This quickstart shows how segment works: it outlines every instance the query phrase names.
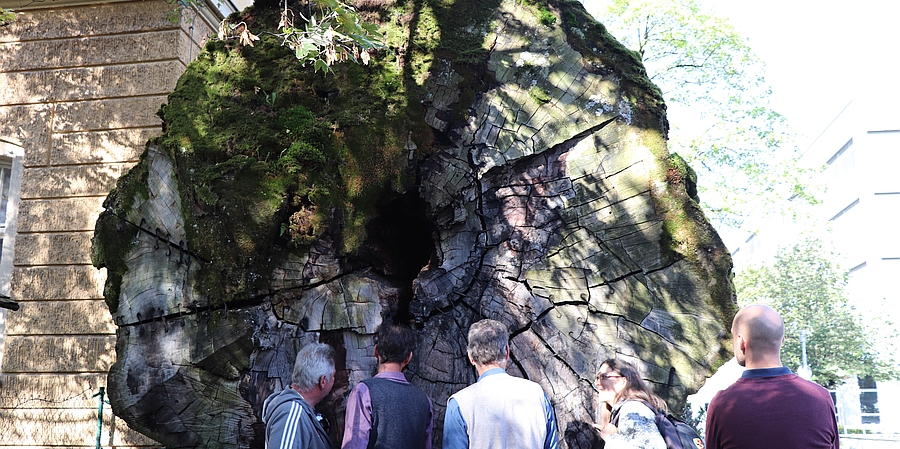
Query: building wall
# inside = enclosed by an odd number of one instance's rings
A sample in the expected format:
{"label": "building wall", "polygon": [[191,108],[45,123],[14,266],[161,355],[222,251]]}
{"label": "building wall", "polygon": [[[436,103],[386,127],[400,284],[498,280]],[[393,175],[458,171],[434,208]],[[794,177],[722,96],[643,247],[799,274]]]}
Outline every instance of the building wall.
{"label": "building wall", "polygon": [[[91,237],[103,201],[119,177],[136,163],[148,139],[161,133],[161,121],[155,114],[206,36],[214,33],[204,19],[188,11],[177,24],[166,18],[173,6],[159,0],[24,9],[13,24],[0,28],[0,142],[23,150],[18,220],[8,293],[22,308],[6,313],[5,335],[0,328],[2,359],[0,387],[0,449],[18,447],[94,447],[96,442],[98,393],[115,358],[115,327],[103,299],[104,271],[95,269],[90,262]],[[153,442],[127,429],[105,406],[102,440],[103,447],[156,446]],[[1,5],[14,10],[18,5]]]}
{"label": "building wall", "polygon": [[[805,153],[801,162],[808,166],[827,166],[821,178],[827,188],[816,214],[823,222],[830,223],[836,248],[845,255],[847,268],[853,270],[852,277],[865,276],[863,272],[878,271],[883,263],[900,258],[900,239],[897,235],[895,223],[900,217],[900,180],[895,169],[900,163],[900,114],[886,102],[871,102],[857,101],[850,104]],[[887,283],[872,279],[875,283],[865,282],[873,287],[878,286],[887,287]]]}
{"label": "building wall", "polygon": [[[849,273],[847,292],[848,300],[866,320],[878,319],[900,323],[900,292],[894,284],[900,269],[900,235],[897,231],[897,224],[900,220],[900,176],[896,175],[900,160],[900,112],[892,101],[881,100],[855,101],[849,104],[804,153],[800,163],[805,167],[825,169],[811,181],[827,187],[819,198],[822,202],[809,210],[818,231],[830,231],[819,236],[831,242],[844,259],[840,261]],[[862,425],[859,413],[859,394],[854,385],[844,386],[851,389],[840,400],[847,411],[841,422],[850,428],[861,428],[888,433],[900,433],[900,396],[900,382],[877,382],[878,400],[881,423],[877,425]],[[770,260],[779,246],[786,246],[795,242],[798,232],[810,230],[808,224],[795,227],[786,222],[772,223],[733,251],[736,267]],[[890,340],[891,329],[875,326],[871,337],[883,342]],[[900,348],[900,341],[893,337],[895,346]]]}

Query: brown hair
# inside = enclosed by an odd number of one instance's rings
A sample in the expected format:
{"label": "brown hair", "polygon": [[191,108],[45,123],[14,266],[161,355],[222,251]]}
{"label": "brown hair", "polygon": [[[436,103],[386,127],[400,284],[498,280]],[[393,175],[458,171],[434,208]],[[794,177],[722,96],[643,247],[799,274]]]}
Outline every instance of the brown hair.
{"label": "brown hair", "polygon": [[616,398],[617,401],[622,400],[640,400],[650,405],[659,410],[666,412],[668,409],[666,404],[661,398],[654,394],[635,366],[625,361],[614,359],[608,359],[601,365],[607,365],[611,371],[617,372],[626,379],[626,384],[625,388]]}
{"label": "brown hair", "polygon": [[376,331],[374,340],[378,350],[378,363],[402,363],[406,361],[415,346],[415,335],[411,328],[395,324],[386,323],[381,325]]}

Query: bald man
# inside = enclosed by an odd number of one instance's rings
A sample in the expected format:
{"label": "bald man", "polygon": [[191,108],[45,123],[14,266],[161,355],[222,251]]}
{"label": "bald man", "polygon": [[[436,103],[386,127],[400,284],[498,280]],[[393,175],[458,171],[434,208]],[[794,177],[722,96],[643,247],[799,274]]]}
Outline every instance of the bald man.
{"label": "bald man", "polygon": [[782,365],[779,352],[784,341],[784,324],[780,315],[768,306],[754,305],[740,309],[732,323],[733,349],[738,363],[746,368],[741,378],[730,387],[718,393],[711,401],[707,410],[706,445],[707,449],[753,449],[768,448],[793,449],[840,448],[834,406],[829,392],[821,386],[801,378]]}

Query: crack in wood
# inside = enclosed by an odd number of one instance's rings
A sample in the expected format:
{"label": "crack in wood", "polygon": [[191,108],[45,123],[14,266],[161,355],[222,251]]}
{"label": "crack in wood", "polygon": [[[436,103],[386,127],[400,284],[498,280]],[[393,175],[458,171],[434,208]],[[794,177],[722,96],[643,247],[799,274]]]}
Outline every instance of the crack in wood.
{"label": "crack in wood", "polygon": [[[107,208],[103,210],[116,217],[125,223],[137,229],[139,236],[142,232],[156,239],[156,245],[155,249],[159,249],[159,243],[162,242],[166,245],[168,256],[173,248],[177,250],[181,254],[187,255],[189,257],[185,260],[189,266],[191,257],[195,258],[202,263],[210,263],[210,261],[203,258],[188,249],[188,243],[184,241],[174,242],[169,239],[170,233],[159,228],[154,231],[152,231],[142,226],[146,221],[143,217],[139,225],[118,214],[111,209]],[[177,264],[184,263],[180,255]],[[161,231],[166,232],[163,235]]]}
{"label": "crack in wood", "polygon": [[286,294],[311,290],[323,285],[327,285],[340,279],[355,274],[349,271],[340,273],[336,276],[305,285],[276,290],[262,295],[251,296],[243,300],[211,305],[202,306],[196,301],[186,305],[176,304],[176,312],[156,315],[148,318],[142,318],[140,313],[136,314],[137,321],[126,323],[120,315],[115,319],[118,327],[135,327],[147,324],[162,322],[168,331],[168,320],[194,316],[202,317],[205,313],[209,320],[211,312],[223,311],[227,314],[229,310],[238,311],[255,308],[265,303],[272,305],[280,303],[286,299],[281,296]]}

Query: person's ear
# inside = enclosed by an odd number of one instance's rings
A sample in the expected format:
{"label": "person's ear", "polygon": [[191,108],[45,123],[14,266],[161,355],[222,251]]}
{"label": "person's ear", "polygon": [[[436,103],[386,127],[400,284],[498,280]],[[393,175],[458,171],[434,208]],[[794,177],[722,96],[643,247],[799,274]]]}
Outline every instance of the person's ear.
{"label": "person's ear", "polygon": [[324,375],[320,377],[319,382],[319,388],[323,390],[325,389],[328,383],[328,376],[326,375]]}
{"label": "person's ear", "polygon": [[376,359],[376,361],[380,363],[380,360],[378,347],[377,343],[374,347],[374,356]]}
{"label": "person's ear", "polygon": [[473,358],[470,351],[467,351],[467,357],[469,361],[472,365],[476,365],[476,363]]}
{"label": "person's ear", "polygon": [[411,350],[408,356],[401,365],[402,366],[404,366],[408,365],[411,361],[413,354],[413,353]]}

